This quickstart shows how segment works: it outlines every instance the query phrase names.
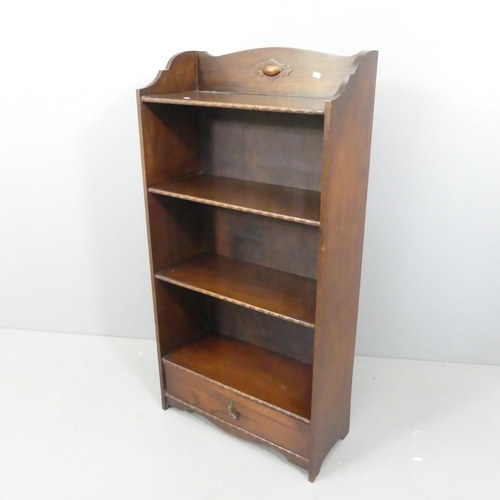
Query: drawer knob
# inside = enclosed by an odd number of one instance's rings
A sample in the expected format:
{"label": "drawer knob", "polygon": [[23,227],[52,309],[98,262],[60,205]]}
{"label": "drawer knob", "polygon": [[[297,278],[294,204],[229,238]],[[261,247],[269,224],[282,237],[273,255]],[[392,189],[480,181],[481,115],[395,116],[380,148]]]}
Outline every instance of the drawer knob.
{"label": "drawer knob", "polygon": [[279,75],[281,73],[282,69],[281,67],[275,64],[266,64],[262,69],[262,71],[266,76],[271,77],[275,77]]}
{"label": "drawer knob", "polygon": [[292,72],[292,68],[289,66],[274,59],[270,59],[265,62],[261,62],[255,65],[254,70],[255,74],[260,77],[265,76],[268,80],[273,81],[274,79],[286,77]]}
{"label": "drawer knob", "polygon": [[230,399],[229,398],[227,409],[228,414],[235,420],[239,418],[240,414],[240,413],[235,410],[233,401]]}

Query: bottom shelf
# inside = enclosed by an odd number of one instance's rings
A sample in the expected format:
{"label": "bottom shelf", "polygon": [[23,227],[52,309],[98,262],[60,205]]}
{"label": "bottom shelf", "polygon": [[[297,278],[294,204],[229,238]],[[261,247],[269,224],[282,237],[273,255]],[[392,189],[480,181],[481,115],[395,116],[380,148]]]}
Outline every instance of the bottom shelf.
{"label": "bottom shelf", "polygon": [[244,342],[210,332],[164,357],[164,361],[182,367],[210,380],[256,399],[278,411],[294,416],[303,421],[309,422],[311,416],[312,366]]}

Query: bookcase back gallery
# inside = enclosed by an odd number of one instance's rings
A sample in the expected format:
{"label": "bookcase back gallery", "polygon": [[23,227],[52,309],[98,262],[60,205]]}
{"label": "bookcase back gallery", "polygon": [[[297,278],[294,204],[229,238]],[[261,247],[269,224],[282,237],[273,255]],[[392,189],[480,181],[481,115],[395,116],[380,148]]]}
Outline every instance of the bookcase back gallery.
{"label": "bookcase back gallery", "polygon": [[150,86],[138,91],[141,143],[163,407],[197,412],[231,434],[272,447],[308,472],[312,482],[333,445],[348,434],[354,346],[357,316],[377,55],[374,51],[347,57],[287,48],[265,48],[213,57],[204,52],[186,52],[176,55]]}

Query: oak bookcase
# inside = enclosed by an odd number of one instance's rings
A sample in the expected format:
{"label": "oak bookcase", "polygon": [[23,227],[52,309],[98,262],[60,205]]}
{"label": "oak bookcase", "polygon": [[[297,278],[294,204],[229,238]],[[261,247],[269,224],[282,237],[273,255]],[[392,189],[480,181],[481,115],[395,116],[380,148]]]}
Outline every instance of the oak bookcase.
{"label": "oak bookcase", "polygon": [[373,51],[346,57],[294,49],[270,48],[245,51],[217,57],[194,51],[177,54],[151,85],[138,91],[139,118],[163,407],[198,412],[228,433],[277,449],[290,461],[307,470],[312,482],[333,445],[348,434],[353,360],[357,317],[377,56]]}

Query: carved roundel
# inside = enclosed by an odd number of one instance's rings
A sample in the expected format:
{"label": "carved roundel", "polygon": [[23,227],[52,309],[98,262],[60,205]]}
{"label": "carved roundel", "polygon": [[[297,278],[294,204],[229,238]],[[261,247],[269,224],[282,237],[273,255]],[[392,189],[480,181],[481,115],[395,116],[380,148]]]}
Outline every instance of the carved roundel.
{"label": "carved roundel", "polygon": [[257,76],[265,76],[268,80],[272,81],[279,78],[287,77],[292,71],[291,67],[283,63],[281,63],[273,59],[269,59],[268,61],[257,64],[254,71]]}

